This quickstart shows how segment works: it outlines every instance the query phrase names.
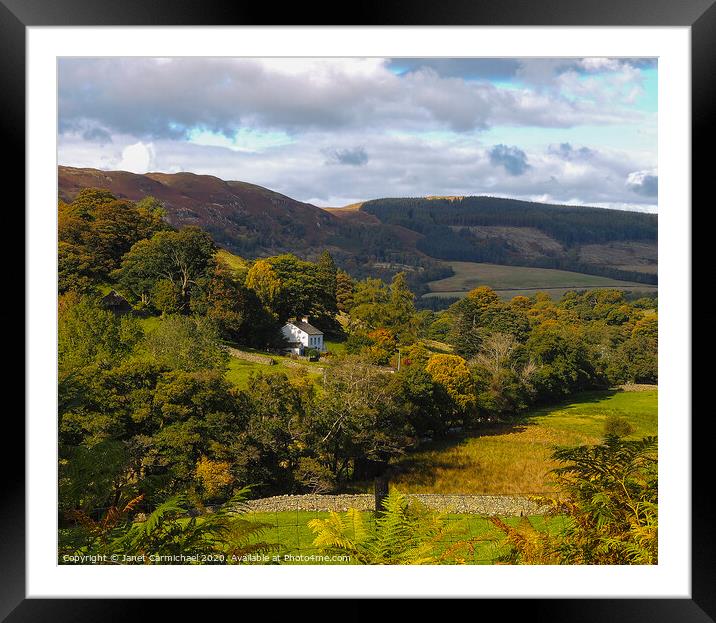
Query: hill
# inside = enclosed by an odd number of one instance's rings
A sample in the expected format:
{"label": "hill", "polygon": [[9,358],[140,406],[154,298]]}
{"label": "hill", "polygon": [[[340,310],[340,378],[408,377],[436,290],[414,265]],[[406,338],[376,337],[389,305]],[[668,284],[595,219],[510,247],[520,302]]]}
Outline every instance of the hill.
{"label": "hill", "polygon": [[384,225],[398,226],[420,234],[415,248],[433,258],[451,261],[478,262],[568,270],[624,280],[656,284],[658,216],[651,214],[578,206],[553,205],[492,197],[468,197],[393,198],[368,201],[360,205],[359,210],[375,217]]}
{"label": "hill", "polygon": [[340,221],[324,210],[310,204],[300,202],[262,187],[238,181],[225,181],[215,177],[184,172],[172,174],[158,173],[136,174],[123,171],[107,171],[59,166],[58,175],[59,197],[70,202],[82,188],[93,187],[108,189],[117,197],[137,200],[149,194],[163,202],[167,210],[167,220],[176,227],[198,225],[210,233],[217,243],[240,255],[258,256],[290,251],[303,251],[316,247],[326,246],[330,237],[337,234],[343,227]]}
{"label": "hill", "polygon": [[177,227],[196,225],[208,231],[219,245],[241,257],[256,258],[291,252],[313,261],[327,248],[340,266],[358,278],[370,275],[388,279],[397,272],[405,271],[413,288],[420,294],[428,290],[426,283],[454,275],[450,262],[474,262],[566,270],[618,280],[656,285],[657,264],[656,241],[657,216],[597,208],[550,205],[489,197],[440,197],[377,199],[339,208],[320,208],[253,184],[190,173],[135,173],[60,166],[58,170],[59,199],[70,202],[82,188],[96,187],[110,190],[116,197],[137,200],[150,194],[165,204],[168,222]]}

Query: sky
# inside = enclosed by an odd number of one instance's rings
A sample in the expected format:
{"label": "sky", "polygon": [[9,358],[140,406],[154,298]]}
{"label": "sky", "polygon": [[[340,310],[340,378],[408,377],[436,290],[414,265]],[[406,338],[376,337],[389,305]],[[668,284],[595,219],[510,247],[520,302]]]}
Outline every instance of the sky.
{"label": "sky", "polygon": [[657,212],[657,61],[639,58],[173,58],[112,57],[59,59],[58,162],[63,165],[135,172],[189,172],[254,183],[316,205],[338,207],[372,198],[438,195],[489,195],[545,202]]}

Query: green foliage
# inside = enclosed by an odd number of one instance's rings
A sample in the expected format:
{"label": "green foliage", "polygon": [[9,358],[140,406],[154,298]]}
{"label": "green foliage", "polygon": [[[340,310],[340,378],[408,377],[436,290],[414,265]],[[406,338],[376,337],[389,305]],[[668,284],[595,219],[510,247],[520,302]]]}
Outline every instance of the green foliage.
{"label": "green foliage", "polygon": [[401,343],[408,344],[415,340],[417,329],[417,324],[415,315],[414,296],[408,287],[404,273],[399,273],[394,276],[390,286],[386,285],[382,280],[369,278],[357,283],[353,295],[353,305],[350,311],[351,324],[354,331],[367,332],[384,329],[390,330],[398,339]]}
{"label": "green foliage", "polygon": [[431,435],[440,436],[444,434],[450,423],[450,411],[444,407],[451,402],[444,386],[434,380],[424,367],[415,362],[402,368],[399,376],[400,382],[400,395],[409,423],[419,436]]}
{"label": "green foliage", "polygon": [[60,298],[58,313],[58,365],[60,370],[67,371],[95,364],[105,366],[110,366],[120,361],[131,353],[141,338],[142,332],[136,320],[127,316],[119,318],[112,313],[101,308],[95,298],[69,293]]}
{"label": "green foliage", "polygon": [[354,303],[354,286],[353,281],[349,274],[344,271],[339,270],[336,275],[336,295],[337,307],[340,312],[346,313],[350,311]]}
{"label": "green foliage", "polygon": [[491,334],[497,332],[511,335],[519,341],[525,341],[529,332],[529,322],[526,314],[518,308],[502,302],[492,289],[482,286],[473,290],[463,299],[451,306],[449,312],[453,319],[453,324],[450,334],[450,341],[455,347],[457,353],[467,358],[474,357],[480,351],[483,341]]}
{"label": "green foliage", "polygon": [[353,356],[340,357],[332,366],[331,375],[326,378],[321,397],[314,410],[309,424],[306,444],[317,451],[320,458],[340,480],[349,476],[357,458],[380,462],[401,454],[409,443],[410,429],[394,388],[395,380],[394,376],[371,364],[364,358]]}
{"label": "green foliage", "polygon": [[610,436],[625,437],[630,435],[636,431],[626,418],[616,415],[611,415],[606,418],[604,430],[605,435]]}
{"label": "green foliage", "polygon": [[[188,227],[178,231],[160,231],[148,239],[143,239],[134,244],[122,259],[121,267],[112,274],[124,290],[135,300],[159,308],[155,299],[157,285],[161,282],[169,282],[174,290],[169,298],[172,310],[177,307],[183,311],[188,310],[191,297],[204,286],[205,282],[214,271],[216,248],[209,235],[195,227]],[[167,302],[167,286],[161,286],[159,292],[162,303]]]}
{"label": "green foliage", "polygon": [[211,277],[201,293],[193,298],[191,307],[194,312],[205,316],[215,322],[221,335],[225,340],[259,348],[282,345],[281,326],[276,317],[268,308],[263,305],[256,291],[244,285],[243,281],[236,278],[232,272],[219,267]]}
{"label": "green foliage", "polygon": [[337,270],[332,258],[328,252],[323,252],[318,264],[302,260],[290,253],[256,261],[248,272],[245,286],[254,291],[263,305],[278,321],[281,325],[291,318],[310,316],[311,322],[328,334],[339,336],[342,332],[335,320],[337,310]]}
{"label": "green foliage", "polygon": [[209,317],[172,315],[165,318],[145,339],[144,347],[153,360],[166,367],[179,370],[194,371],[205,369],[215,369],[224,370],[228,362],[228,353],[222,348],[218,326]]}
{"label": "green foliage", "polygon": [[536,327],[532,332],[526,344],[527,351],[537,366],[534,376],[534,383],[540,396],[551,399],[556,399],[564,395],[587,388],[594,382],[596,376],[593,362],[590,358],[589,350],[583,330],[578,325],[562,325],[553,320],[549,320]]}
{"label": "green foliage", "polygon": [[250,379],[249,386],[245,394],[248,400],[245,447],[250,450],[246,453],[254,458],[246,465],[247,473],[246,478],[269,485],[268,489],[289,490],[294,484],[295,470],[306,446],[304,425],[313,396],[312,388],[291,383],[285,374],[253,374]]}
{"label": "green foliage", "polygon": [[658,379],[658,348],[656,339],[643,334],[638,334],[626,340],[616,348],[608,364],[608,373],[613,382],[620,383],[630,382],[639,383],[656,383]]}
{"label": "green foliage", "polygon": [[482,412],[500,417],[514,415],[524,410],[532,401],[535,391],[533,380],[537,367],[531,359],[525,357],[524,349],[510,334],[494,333],[485,339],[473,363],[472,372],[476,388],[478,407]]}

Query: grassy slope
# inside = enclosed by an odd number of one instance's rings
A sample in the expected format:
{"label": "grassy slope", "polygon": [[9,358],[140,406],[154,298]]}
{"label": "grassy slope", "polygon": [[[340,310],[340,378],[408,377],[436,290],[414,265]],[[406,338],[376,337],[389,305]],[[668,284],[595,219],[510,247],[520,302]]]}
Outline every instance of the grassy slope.
{"label": "grassy slope", "polygon": [[499,265],[483,263],[461,262],[449,262],[456,274],[450,277],[428,283],[431,292],[424,296],[455,296],[481,285],[488,285],[496,290],[507,290],[514,291],[532,289],[552,289],[602,287],[618,287],[628,289],[650,290],[655,288],[647,285],[562,270]]}
{"label": "grassy slope", "polygon": [[548,471],[557,465],[549,459],[554,446],[596,443],[600,439],[607,416],[613,414],[625,417],[636,428],[633,437],[657,434],[657,390],[636,392],[615,392],[605,391],[585,393],[562,405],[532,411],[521,425],[496,427],[461,439],[450,439],[432,443],[423,450],[405,456],[399,465],[406,471],[394,479],[393,485],[402,492],[488,494],[531,493],[547,492],[550,488]]}
{"label": "grassy slope", "polygon": [[218,249],[216,258],[219,263],[222,264],[235,273],[242,274],[248,270],[250,262],[241,257],[236,255],[235,255],[224,249]]}

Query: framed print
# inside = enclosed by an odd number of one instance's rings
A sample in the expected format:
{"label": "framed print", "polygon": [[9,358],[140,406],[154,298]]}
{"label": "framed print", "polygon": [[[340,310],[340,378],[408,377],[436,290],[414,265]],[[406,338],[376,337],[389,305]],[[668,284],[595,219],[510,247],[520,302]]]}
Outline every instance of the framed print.
{"label": "framed print", "polygon": [[139,615],[146,598],[183,598],[182,610],[204,608],[191,598],[481,598],[567,620],[714,620],[716,575],[708,513],[705,423],[691,415],[691,204],[705,193],[707,158],[692,158],[693,148],[710,141],[716,11],[711,1],[657,4],[560,2],[528,10],[515,1],[489,7],[464,4],[356,7],[355,25],[331,25],[328,12],[288,10],[289,25],[257,7],[1,1],[5,136],[15,155],[7,180],[25,179],[26,279],[26,473],[5,490],[3,613],[9,621]]}

